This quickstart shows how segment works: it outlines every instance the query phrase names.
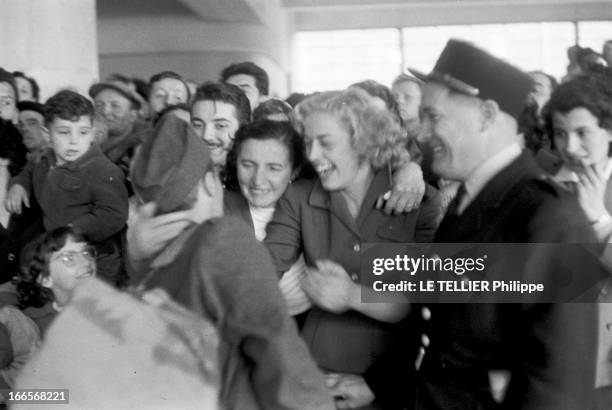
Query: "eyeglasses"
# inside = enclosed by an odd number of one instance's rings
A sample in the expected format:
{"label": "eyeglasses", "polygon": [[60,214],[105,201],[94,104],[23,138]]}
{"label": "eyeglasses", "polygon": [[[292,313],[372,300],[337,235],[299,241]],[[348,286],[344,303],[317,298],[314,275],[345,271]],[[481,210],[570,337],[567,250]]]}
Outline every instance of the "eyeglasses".
{"label": "eyeglasses", "polygon": [[96,259],[97,253],[95,248],[90,246],[80,251],[68,251],[62,252],[57,255],[50,260],[59,260],[67,267],[73,267],[84,261],[92,261]]}

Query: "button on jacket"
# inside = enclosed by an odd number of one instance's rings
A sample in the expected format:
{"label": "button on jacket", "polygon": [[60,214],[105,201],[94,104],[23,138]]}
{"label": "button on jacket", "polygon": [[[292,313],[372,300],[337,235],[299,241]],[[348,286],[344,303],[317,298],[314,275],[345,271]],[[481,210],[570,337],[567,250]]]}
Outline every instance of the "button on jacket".
{"label": "button on jacket", "polygon": [[33,193],[43,212],[45,229],[49,231],[61,226],[69,225],[84,234],[87,239],[93,242],[101,242],[122,231],[126,223],[128,211],[128,197],[121,170],[103,155],[97,146],[93,145],[80,159],[63,165],[56,165],[55,155],[51,149],[47,150],[39,162],[29,161],[23,171],[11,181],[11,185],[18,184],[24,187],[31,197]]}
{"label": "button on jacket", "polygon": [[[303,252],[307,266],[314,266],[317,260],[328,259],[340,264],[356,282],[362,282],[360,275],[360,249],[363,242],[397,242],[410,243],[431,241],[439,220],[440,204],[436,190],[430,187],[420,208],[412,212],[399,215],[387,215],[381,210],[374,209],[378,197],[390,189],[388,171],[384,169],[376,173],[367,192],[356,220],[350,216],[341,193],[325,191],[319,180],[305,180],[296,182],[289,186],[283,197],[279,200],[274,217],[267,227],[266,243],[272,255],[279,275],[286,271]],[[352,310],[343,314],[335,314],[313,307],[308,313],[301,332],[321,368],[331,371],[361,374],[391,341],[398,325],[379,322]]]}

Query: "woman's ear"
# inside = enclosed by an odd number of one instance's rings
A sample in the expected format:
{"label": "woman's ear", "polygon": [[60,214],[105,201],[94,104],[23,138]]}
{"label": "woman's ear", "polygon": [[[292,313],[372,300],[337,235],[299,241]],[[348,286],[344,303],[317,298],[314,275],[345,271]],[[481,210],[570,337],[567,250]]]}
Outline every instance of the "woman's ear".
{"label": "woman's ear", "polygon": [[496,122],[497,116],[499,112],[499,107],[497,103],[493,100],[486,100],[481,102],[481,108],[482,118],[481,127],[481,131],[485,131]]}
{"label": "woman's ear", "polygon": [[41,286],[51,289],[53,285],[53,281],[51,277],[50,276],[42,277],[42,276],[38,278],[38,282]]}

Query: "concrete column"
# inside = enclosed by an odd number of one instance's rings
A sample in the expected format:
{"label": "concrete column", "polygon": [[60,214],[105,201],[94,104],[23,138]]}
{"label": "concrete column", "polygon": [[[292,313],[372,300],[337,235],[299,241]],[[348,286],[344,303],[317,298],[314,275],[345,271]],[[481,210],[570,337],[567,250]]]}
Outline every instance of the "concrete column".
{"label": "concrete column", "polygon": [[96,0],[0,0],[0,65],[10,71],[22,71],[36,79],[40,86],[42,101],[60,89],[70,87],[86,95],[88,88],[98,77],[98,58],[96,12]]}

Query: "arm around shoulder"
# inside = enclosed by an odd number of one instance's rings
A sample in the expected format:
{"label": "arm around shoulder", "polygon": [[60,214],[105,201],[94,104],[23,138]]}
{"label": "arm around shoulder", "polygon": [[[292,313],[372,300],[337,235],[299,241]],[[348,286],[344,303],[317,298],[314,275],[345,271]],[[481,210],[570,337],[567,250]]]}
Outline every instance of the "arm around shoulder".
{"label": "arm around shoulder", "polygon": [[310,185],[306,185],[311,181],[299,181],[303,183],[299,185],[290,186],[283,196],[277,202],[276,209],[273,217],[266,227],[266,236],[264,243],[267,247],[271,255],[279,277],[290,268],[298,259],[302,251],[302,214],[299,209],[302,201],[307,201],[307,195],[305,195]]}

